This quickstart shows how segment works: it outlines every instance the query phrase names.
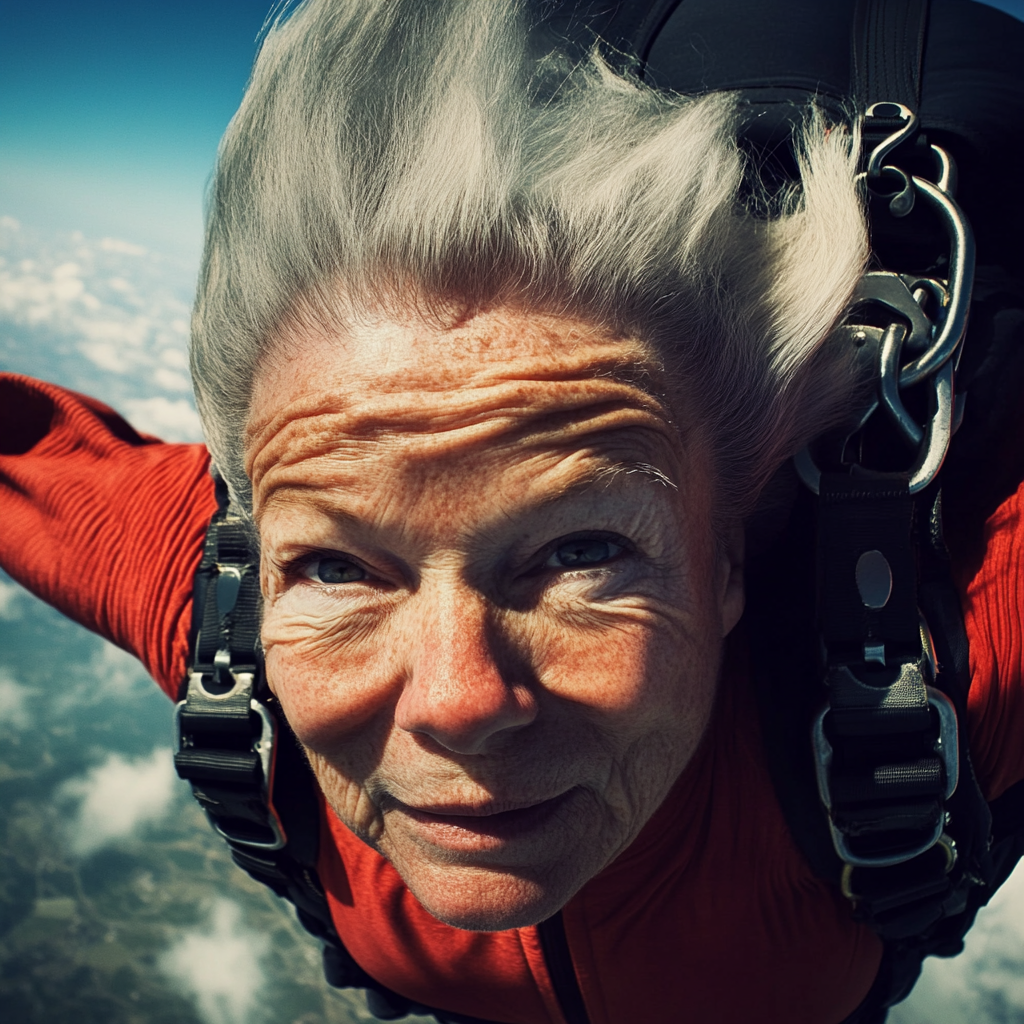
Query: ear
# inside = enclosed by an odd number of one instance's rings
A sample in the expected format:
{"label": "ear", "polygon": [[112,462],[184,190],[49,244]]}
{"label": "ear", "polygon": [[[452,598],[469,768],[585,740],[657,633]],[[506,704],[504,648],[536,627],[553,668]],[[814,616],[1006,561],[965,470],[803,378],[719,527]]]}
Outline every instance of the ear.
{"label": "ear", "polygon": [[735,626],[743,613],[745,601],[744,576],[745,533],[741,525],[731,529],[720,539],[718,556],[717,575],[721,634],[724,638]]}

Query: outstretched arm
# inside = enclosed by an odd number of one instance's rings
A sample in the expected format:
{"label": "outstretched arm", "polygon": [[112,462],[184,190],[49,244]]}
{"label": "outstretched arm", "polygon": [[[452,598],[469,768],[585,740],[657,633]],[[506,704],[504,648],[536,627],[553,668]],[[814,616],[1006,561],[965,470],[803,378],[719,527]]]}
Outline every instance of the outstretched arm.
{"label": "outstretched arm", "polygon": [[200,557],[204,531],[216,506],[207,450],[203,445],[166,444],[138,433],[108,406],[65,389],[18,375],[0,374],[0,565],[21,584],[65,614],[137,656],[165,692],[174,698],[185,672],[192,597],[192,577]]}
{"label": "outstretched arm", "polygon": [[972,759],[984,793],[990,801],[1024,778],[1024,482],[996,510],[985,523],[981,563],[971,577],[961,581],[965,618],[969,637],[972,680],[968,706]]}

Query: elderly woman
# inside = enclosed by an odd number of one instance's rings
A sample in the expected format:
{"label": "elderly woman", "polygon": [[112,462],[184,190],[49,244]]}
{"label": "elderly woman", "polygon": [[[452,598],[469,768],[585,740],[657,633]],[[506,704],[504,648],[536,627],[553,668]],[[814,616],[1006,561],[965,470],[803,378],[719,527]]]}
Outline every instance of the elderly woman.
{"label": "elderly woman", "polygon": [[[768,778],[742,631],[744,525],[770,477],[814,435],[843,418],[859,395],[846,352],[824,344],[866,268],[868,243],[850,131],[819,113],[807,113],[796,142],[799,181],[776,189],[757,182],[736,142],[739,113],[730,94],[683,98],[555,46],[510,3],[308,1],[270,32],[220,152],[193,328],[192,369],[210,455],[259,541],[266,684],[308,758],[321,791],[318,871],[338,937],[370,978],[444,1018],[510,1022],[748,1021],[841,1022],[863,1004],[879,971],[883,945],[837,888],[816,876],[792,840]],[[171,696],[185,678],[193,575],[214,502],[205,449],[142,439],[105,407],[52,387],[9,377],[4,386],[13,417],[5,449],[5,563],[14,575],[76,618],[138,654]],[[972,660],[971,740],[982,788],[991,799],[1024,778],[1020,574],[1009,571],[1022,535],[1020,496],[1002,506],[981,559],[959,567]]]}

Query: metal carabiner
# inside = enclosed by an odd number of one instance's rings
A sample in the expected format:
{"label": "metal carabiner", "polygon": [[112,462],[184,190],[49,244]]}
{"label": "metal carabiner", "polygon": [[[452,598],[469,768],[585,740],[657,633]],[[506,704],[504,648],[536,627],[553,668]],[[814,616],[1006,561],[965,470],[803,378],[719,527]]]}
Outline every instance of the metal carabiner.
{"label": "metal carabiner", "polygon": [[[891,107],[891,117],[901,117],[905,123],[873,150],[862,178],[876,179],[887,173],[900,177],[910,198],[899,192],[889,204],[902,205],[895,215],[904,215],[912,205],[912,196],[920,194],[942,219],[949,239],[948,278],[945,283],[929,278],[912,278],[884,271],[866,273],[854,292],[852,307],[873,302],[900,316],[905,323],[891,322],[882,335],[878,351],[878,392],[874,408],[881,405],[907,440],[920,449],[909,474],[910,493],[922,491],[934,478],[944,461],[956,422],[953,382],[967,324],[975,270],[975,245],[970,225],[948,191],[955,187],[955,165],[945,150],[933,144],[930,148],[937,164],[937,184],[880,162],[917,127],[913,113],[897,104],[875,104],[866,116],[887,116],[875,108]],[[902,400],[901,390],[915,385],[930,378],[933,390],[930,419],[923,428],[910,416]],[[808,447],[793,458],[800,479],[817,494],[822,474]],[[920,306],[928,294],[937,303],[939,314],[935,325]],[[899,363],[904,348],[917,355],[900,370]]]}
{"label": "metal carabiner", "polygon": [[933,412],[924,433],[925,442],[920,451],[918,459],[910,472],[909,489],[911,494],[917,493],[929,485],[938,473],[946,456],[953,432],[955,408],[953,388],[955,361],[949,358],[934,375],[932,379],[934,389]]}
{"label": "metal carabiner", "polygon": [[897,315],[908,323],[910,330],[909,336],[905,340],[905,345],[915,352],[929,348],[934,338],[934,326],[915,296],[912,288],[924,288],[934,295],[931,287],[937,283],[926,279],[904,278],[890,271],[869,271],[862,276],[855,288],[850,305],[851,312],[862,305],[877,304]]}
{"label": "metal carabiner", "polygon": [[899,374],[900,388],[910,387],[934,373],[947,361],[953,358],[961,345],[965,331],[972,293],[976,258],[973,235],[970,226],[959,207],[951,197],[938,187],[925,179],[913,176],[912,180],[917,190],[942,216],[950,241],[949,269],[947,283],[949,302],[938,336],[930,348],[905,366]]}
{"label": "metal carabiner", "polygon": [[[920,492],[930,484],[943,464],[954,429],[956,412],[953,387],[955,366],[953,360],[948,360],[933,377],[933,409],[927,425],[923,429],[909,417],[898,394],[894,369],[890,375],[885,373],[887,364],[897,361],[905,329],[902,324],[893,323],[884,332],[882,340],[882,375],[879,388],[879,400],[869,408],[865,421],[878,405],[882,405],[908,440],[920,446],[918,457],[909,472],[908,485],[911,495]],[[807,447],[793,456],[794,467],[803,483],[815,494],[819,494],[821,471]]]}

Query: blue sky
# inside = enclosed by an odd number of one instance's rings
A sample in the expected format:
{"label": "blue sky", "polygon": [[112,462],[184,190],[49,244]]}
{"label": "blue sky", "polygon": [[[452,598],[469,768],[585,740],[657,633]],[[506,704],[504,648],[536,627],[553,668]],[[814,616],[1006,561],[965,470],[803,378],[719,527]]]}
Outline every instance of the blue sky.
{"label": "blue sky", "polygon": [[202,196],[221,134],[241,98],[271,0],[176,0],[172,3],[119,0],[52,0],[12,2],[0,14],[0,204],[2,211],[40,229],[118,236],[175,255],[195,259],[200,241]]}

